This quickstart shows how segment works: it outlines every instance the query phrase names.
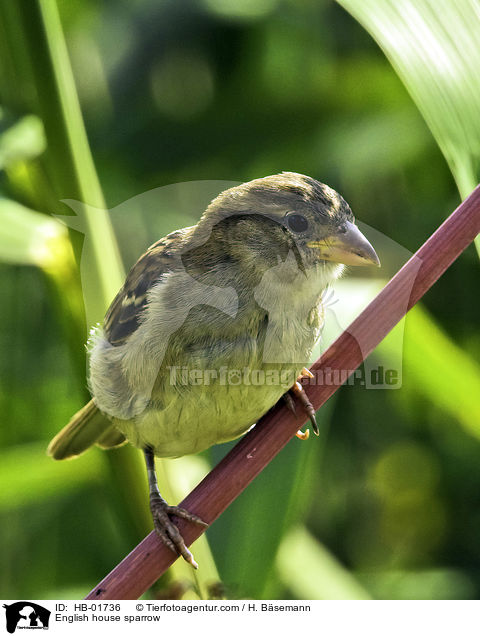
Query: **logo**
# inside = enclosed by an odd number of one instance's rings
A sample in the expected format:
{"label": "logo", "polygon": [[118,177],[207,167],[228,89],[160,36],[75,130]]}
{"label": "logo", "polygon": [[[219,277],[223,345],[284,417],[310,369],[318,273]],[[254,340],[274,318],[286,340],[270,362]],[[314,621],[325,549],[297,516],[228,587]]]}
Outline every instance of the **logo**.
{"label": "logo", "polygon": [[48,629],[50,616],[51,612],[45,608],[31,601],[21,601],[8,605],[4,604],[6,619],[6,627],[8,632],[12,634],[18,629]]}

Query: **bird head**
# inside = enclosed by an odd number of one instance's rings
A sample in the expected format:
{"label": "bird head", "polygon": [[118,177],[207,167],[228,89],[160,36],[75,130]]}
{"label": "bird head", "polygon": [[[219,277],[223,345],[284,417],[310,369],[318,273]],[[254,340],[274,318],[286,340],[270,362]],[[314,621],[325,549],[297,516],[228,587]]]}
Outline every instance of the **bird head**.
{"label": "bird head", "polygon": [[376,252],[355,224],[354,216],[347,202],[332,188],[310,177],[292,172],[278,174],[254,180],[224,191],[212,201],[198,224],[199,232],[209,236],[209,254],[213,254],[212,242],[220,247],[221,254],[228,256],[232,261],[242,262],[245,268],[258,270],[276,264],[279,255],[284,258],[293,249],[299,268],[307,272],[320,266],[324,274],[331,279],[339,277],[344,265],[381,265]]}

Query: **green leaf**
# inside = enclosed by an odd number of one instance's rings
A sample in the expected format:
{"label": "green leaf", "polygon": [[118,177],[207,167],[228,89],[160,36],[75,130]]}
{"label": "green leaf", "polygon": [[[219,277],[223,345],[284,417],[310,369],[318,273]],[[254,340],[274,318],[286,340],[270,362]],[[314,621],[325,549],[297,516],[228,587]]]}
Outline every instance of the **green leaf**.
{"label": "green leaf", "polygon": [[[58,462],[53,461],[46,453],[46,445],[35,443],[10,448],[0,452],[0,482],[3,486],[0,490],[0,510],[16,508],[22,506],[39,504],[47,499],[56,498],[77,490],[88,483],[101,482],[105,477],[104,463],[99,452],[91,452],[74,461]],[[37,489],[36,484],[42,486]]]}
{"label": "green leaf", "polygon": [[436,568],[436,569],[407,571],[393,570],[367,573],[360,577],[363,584],[369,588],[377,599],[393,600],[463,600],[476,598],[475,584],[471,577],[460,569]]}
{"label": "green leaf", "polygon": [[30,209],[12,200],[0,198],[0,261],[13,264],[34,265],[44,268],[52,266],[63,252],[69,248],[68,234],[64,225],[50,217]]}
{"label": "green leaf", "polygon": [[[462,197],[466,197],[479,181],[480,173],[480,128],[478,124],[480,109],[480,48],[478,44],[478,34],[480,30],[480,16],[479,5],[476,0],[447,0],[440,2],[433,0],[338,0],[371,34],[383,50],[407,88],[428,125],[451,169]],[[477,237],[476,244],[480,255],[480,243]]]}
{"label": "green leaf", "polygon": [[27,115],[18,121],[0,135],[0,169],[4,168],[13,162],[27,160],[38,156],[43,153],[46,147],[46,143],[43,126],[41,121],[36,115]]}
{"label": "green leaf", "polygon": [[[444,409],[463,426],[465,430],[476,437],[480,437],[480,403],[478,399],[480,392],[480,365],[458,346],[439,326],[423,307],[418,305],[409,312],[406,321],[406,330],[408,337],[404,339],[404,358],[405,372],[409,374],[410,381],[415,387],[415,391],[419,391],[431,400],[433,404]],[[398,332],[398,325],[377,348],[380,354],[390,358],[396,354],[396,339]]]}
{"label": "green leaf", "polygon": [[282,542],[276,560],[276,565],[279,575],[286,587],[293,591],[296,597],[301,599],[342,600],[352,600],[371,599],[370,595],[349,571],[329,552],[327,548],[315,539],[304,526],[298,525],[290,530]]}

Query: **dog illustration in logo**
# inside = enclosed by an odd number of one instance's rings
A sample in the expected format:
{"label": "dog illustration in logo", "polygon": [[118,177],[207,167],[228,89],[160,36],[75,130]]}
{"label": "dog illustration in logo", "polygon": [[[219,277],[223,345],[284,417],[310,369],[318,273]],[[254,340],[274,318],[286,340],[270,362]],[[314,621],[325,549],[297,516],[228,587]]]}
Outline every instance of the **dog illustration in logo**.
{"label": "dog illustration in logo", "polygon": [[[6,628],[9,633],[14,633],[19,622],[23,621],[22,627],[44,629],[48,629],[50,616],[51,612],[38,604],[28,601],[20,601],[9,605],[4,604],[6,616]],[[25,620],[28,624],[28,627],[25,623]]]}

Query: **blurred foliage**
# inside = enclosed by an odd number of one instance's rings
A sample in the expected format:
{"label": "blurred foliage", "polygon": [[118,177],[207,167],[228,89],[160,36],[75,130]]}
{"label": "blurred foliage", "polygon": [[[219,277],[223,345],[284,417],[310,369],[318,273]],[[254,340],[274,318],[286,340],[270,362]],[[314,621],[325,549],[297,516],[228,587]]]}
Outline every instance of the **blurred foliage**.
{"label": "blurred foliage", "polygon": [[[459,202],[456,183],[464,197],[478,179],[478,48],[474,41],[480,14],[478,1],[421,2],[340,1],[372,33],[398,71],[401,81],[369,34],[342,7],[328,0],[223,0],[75,2],[44,0],[21,0],[0,6],[0,291],[2,299],[0,378],[0,479],[1,597],[79,598],[104,576],[149,529],[145,479],[137,452],[128,447],[107,453],[94,449],[73,462],[55,463],[43,455],[49,439],[86,400],[84,343],[88,326],[97,320],[120,284],[122,268],[111,222],[127,268],[147,245],[174,228],[193,223],[208,200],[228,184],[285,170],[304,172],[330,184],[345,196],[360,219],[413,252]],[[318,415],[322,437],[302,443],[294,439],[207,532],[214,560],[204,539],[194,549],[201,566],[197,578],[179,562],[150,594],[271,598],[477,598],[480,592],[480,461],[478,404],[480,335],[479,331],[478,260],[471,246],[373,355],[373,364],[394,364],[403,335],[401,389],[369,391],[358,382],[343,387]],[[161,482],[170,482],[169,500],[179,500],[230,447],[222,444],[199,457],[161,462]],[[341,303],[328,314],[346,327],[340,308],[351,297],[358,308],[379,288],[352,272]],[[400,263],[385,242],[383,278],[391,276]],[[152,198],[134,198],[155,188],[161,188]]]}
{"label": "blurred foliage", "polygon": [[480,131],[478,125],[478,116],[480,109],[480,77],[478,73],[480,62],[480,50],[477,44],[476,26],[479,22],[479,3],[475,0],[460,0],[456,3],[444,2],[440,5],[434,0],[386,0],[380,3],[375,0],[339,0],[340,4],[348,10],[371,32],[393,64],[425,118],[451,169],[462,196],[466,197],[477,184],[480,167]]}

